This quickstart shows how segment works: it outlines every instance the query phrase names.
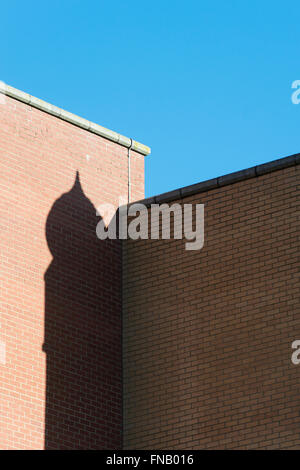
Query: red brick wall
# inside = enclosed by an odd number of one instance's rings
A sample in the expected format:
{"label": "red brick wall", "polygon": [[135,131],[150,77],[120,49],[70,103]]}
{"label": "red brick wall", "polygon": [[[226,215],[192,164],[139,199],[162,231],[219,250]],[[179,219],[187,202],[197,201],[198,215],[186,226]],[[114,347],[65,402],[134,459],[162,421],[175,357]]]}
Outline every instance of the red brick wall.
{"label": "red brick wall", "polygon": [[201,251],[185,251],[185,240],[129,240],[124,246],[123,334],[124,343],[124,449],[248,449],[300,448],[299,381],[300,367],[291,363],[291,343],[300,336],[299,273],[299,165],[187,197],[179,203],[205,203],[205,243]]}
{"label": "red brick wall", "polygon": [[[98,136],[6,96],[0,105],[0,245],[1,266],[0,289],[1,300],[0,321],[0,347],[6,349],[6,360],[0,353],[0,449],[81,448],[120,448],[122,421],[121,372],[121,247],[117,241],[100,241],[96,236],[96,208],[105,201],[117,204],[119,195],[127,195],[127,149]],[[133,181],[132,199],[141,199],[144,195],[143,156],[132,151],[131,173]],[[80,177],[75,182],[77,170]]]}

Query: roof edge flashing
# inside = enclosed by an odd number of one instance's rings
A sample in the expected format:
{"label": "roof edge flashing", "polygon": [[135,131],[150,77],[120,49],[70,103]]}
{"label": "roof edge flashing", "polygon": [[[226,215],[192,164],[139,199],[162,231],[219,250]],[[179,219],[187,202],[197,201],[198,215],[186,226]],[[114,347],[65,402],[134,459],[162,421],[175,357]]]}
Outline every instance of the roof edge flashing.
{"label": "roof edge flashing", "polygon": [[0,82],[0,93],[22,102],[49,114],[68,122],[92,133],[96,134],[122,146],[129,148],[132,141],[132,150],[145,156],[149,155],[151,151],[150,147],[122,135],[76,115],[70,112],[64,110],[40,99],[26,93],[2,82]]}
{"label": "roof edge flashing", "polygon": [[215,178],[180,188],[157,195],[146,198],[146,199],[130,203],[128,206],[138,203],[146,205],[148,207],[155,203],[165,203],[177,200],[181,200],[187,197],[197,194],[225,187],[226,186],[257,177],[276,171],[295,166],[300,164],[300,153],[285,157],[261,164],[245,169],[234,172]]}

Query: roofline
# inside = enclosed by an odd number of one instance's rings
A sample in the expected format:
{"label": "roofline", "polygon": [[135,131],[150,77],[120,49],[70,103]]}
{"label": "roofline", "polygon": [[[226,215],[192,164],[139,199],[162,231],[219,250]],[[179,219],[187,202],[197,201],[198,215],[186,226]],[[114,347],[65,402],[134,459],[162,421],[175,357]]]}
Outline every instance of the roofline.
{"label": "roofline", "polygon": [[151,150],[150,147],[101,126],[62,109],[35,97],[8,85],[3,82],[0,82],[0,93],[4,94],[12,98],[22,102],[72,124],[105,138],[120,145],[131,149],[145,156],[150,154]]}
{"label": "roofline", "polygon": [[295,166],[300,164],[300,153],[278,159],[246,169],[231,173],[212,179],[211,179],[171,191],[139,201],[134,202],[129,205],[140,203],[146,206],[157,203],[166,203],[175,200],[182,199],[189,196],[215,189],[239,182],[246,180],[289,167]]}

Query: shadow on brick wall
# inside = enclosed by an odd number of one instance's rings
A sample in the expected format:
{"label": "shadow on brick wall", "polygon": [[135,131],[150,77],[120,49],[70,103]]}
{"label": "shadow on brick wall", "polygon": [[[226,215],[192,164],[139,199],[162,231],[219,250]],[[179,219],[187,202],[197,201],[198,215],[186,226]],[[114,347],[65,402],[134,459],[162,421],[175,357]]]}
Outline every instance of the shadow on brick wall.
{"label": "shadow on brick wall", "polygon": [[119,240],[110,240],[100,241],[96,235],[96,226],[100,219],[96,214],[96,209],[83,192],[78,171],[75,182],[70,191],[62,195],[53,205],[47,219],[46,228],[46,237],[53,259],[45,274],[45,336],[43,349],[47,357],[46,409],[45,414],[45,449],[121,449],[122,402],[121,397],[121,248]]}

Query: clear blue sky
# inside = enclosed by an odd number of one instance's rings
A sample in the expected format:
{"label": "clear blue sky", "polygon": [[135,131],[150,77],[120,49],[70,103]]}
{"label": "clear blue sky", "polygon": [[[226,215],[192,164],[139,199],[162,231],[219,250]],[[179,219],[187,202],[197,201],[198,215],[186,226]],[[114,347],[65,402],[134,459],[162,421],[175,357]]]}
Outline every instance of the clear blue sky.
{"label": "clear blue sky", "polygon": [[243,0],[235,1],[179,1],[175,0],[89,1],[11,1],[1,3],[1,28],[0,80],[63,108],[151,146],[152,154],[146,158],[146,196],[153,195],[277,158],[300,152],[300,105],[291,104],[292,82],[300,78],[300,5],[294,1]]}

